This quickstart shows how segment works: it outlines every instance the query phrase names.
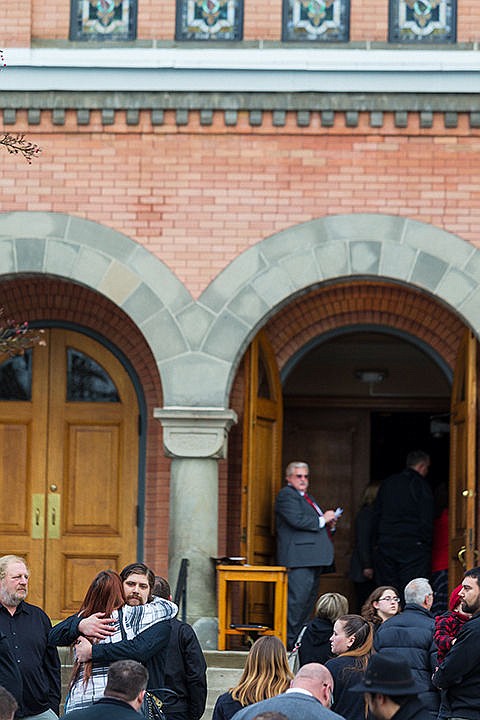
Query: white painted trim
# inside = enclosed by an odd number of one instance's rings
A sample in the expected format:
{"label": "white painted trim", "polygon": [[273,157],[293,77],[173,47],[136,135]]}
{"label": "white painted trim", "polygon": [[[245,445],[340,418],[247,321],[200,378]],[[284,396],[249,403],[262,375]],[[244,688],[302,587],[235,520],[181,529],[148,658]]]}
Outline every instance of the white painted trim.
{"label": "white painted trim", "polygon": [[110,48],[88,49],[66,48],[13,48],[6,52],[7,69],[0,74],[0,90],[9,91],[75,90],[152,91],[202,91],[299,92],[306,91],[329,92],[405,92],[448,93],[455,92],[480,93],[480,52],[473,50],[374,50],[315,48],[224,48]]}

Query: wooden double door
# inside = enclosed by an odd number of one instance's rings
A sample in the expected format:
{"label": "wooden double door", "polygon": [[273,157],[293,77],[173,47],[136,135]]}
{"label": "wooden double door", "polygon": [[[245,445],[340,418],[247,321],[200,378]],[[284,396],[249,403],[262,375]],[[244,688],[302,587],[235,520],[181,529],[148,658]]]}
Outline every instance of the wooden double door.
{"label": "wooden double door", "polygon": [[136,557],[136,537],[138,466],[138,406],[135,392],[127,372],[110,351],[94,340],[82,334],[62,329],[52,329],[45,333],[45,347],[37,346],[23,355],[4,360],[0,365],[0,555],[15,554],[25,558],[31,570],[29,601],[42,606],[54,620],[77,610],[90,581],[100,569],[118,569]]}

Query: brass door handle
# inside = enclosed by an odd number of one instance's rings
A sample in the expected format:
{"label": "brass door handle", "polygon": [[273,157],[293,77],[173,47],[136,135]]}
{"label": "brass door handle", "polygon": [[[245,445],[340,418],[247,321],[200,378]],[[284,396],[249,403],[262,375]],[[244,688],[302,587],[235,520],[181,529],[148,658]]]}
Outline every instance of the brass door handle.
{"label": "brass door handle", "polygon": [[458,552],[457,557],[460,563],[465,570],[466,568],[466,563],[464,557],[466,553],[466,546],[462,546]]}
{"label": "brass door handle", "polygon": [[60,539],[60,504],[61,496],[58,494],[48,493],[48,539]]}
{"label": "brass door handle", "polygon": [[31,535],[32,539],[44,539],[44,531],[45,519],[44,515],[45,499],[44,494],[33,493],[32,496],[32,520]]}

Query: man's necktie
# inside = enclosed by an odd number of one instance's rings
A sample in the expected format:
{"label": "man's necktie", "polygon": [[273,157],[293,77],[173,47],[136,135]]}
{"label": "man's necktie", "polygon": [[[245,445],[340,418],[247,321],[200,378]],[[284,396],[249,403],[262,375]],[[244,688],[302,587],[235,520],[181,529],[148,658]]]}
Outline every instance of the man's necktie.
{"label": "man's necktie", "polygon": [[322,514],[320,509],[316,504],[309,496],[306,492],[304,495],[305,500],[311,505],[319,516],[323,515]]}

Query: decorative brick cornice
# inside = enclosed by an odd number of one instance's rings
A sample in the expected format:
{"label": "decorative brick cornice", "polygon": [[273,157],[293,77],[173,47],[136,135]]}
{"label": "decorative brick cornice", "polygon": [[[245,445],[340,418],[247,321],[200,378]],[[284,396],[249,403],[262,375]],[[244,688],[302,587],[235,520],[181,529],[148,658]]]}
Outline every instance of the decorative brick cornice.
{"label": "decorative brick cornice", "polygon": [[[386,124],[386,117],[393,118],[393,126],[400,130],[413,126],[427,130],[433,127],[435,114],[442,117],[441,124],[445,130],[457,129],[460,116],[468,116],[468,127],[474,129],[480,128],[480,94],[468,94],[338,93],[264,93],[126,92],[43,92],[0,92],[0,107],[4,126],[15,126],[18,111],[27,111],[28,125],[40,125],[43,117],[57,127],[65,124],[67,111],[75,112],[78,126],[90,126],[93,111],[100,111],[100,123],[105,126],[116,126],[122,112],[122,125],[135,127],[140,124],[140,113],[145,110],[149,115],[152,126],[161,126],[167,122],[166,111],[174,111],[168,122],[180,127],[189,125],[196,114],[200,126],[208,127],[214,124],[215,114],[222,114],[225,127],[236,127],[241,113],[247,113],[250,127],[272,126],[279,129],[289,124],[289,114],[295,116],[294,124],[299,128],[319,127],[327,129],[335,127],[338,121],[344,127],[356,129],[361,123],[363,128],[382,129]],[[360,120],[366,114],[367,120]],[[392,118],[387,125],[392,126]]]}

